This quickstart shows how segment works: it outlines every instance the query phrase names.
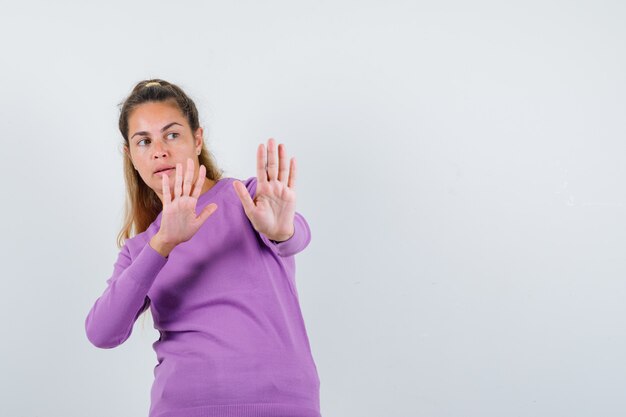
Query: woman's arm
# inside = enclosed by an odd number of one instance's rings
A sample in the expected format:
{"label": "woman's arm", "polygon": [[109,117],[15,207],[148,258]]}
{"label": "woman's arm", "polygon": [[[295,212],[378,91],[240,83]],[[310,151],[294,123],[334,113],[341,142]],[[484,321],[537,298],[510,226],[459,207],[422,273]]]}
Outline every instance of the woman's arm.
{"label": "woman's arm", "polygon": [[85,327],[88,339],[97,347],[110,348],[120,345],[130,336],[135,319],[149,306],[150,301],[147,294],[158,273],[168,261],[168,256],[175,246],[190,239],[217,208],[215,203],[207,205],[197,217],[195,210],[197,201],[204,183],[206,167],[200,166],[194,189],[182,185],[190,184],[194,174],[194,164],[192,159],[188,158],[186,171],[183,178],[182,164],[177,162],[173,198],[170,188],[168,174],[162,174],[162,186],[163,206],[159,230],[132,260],[127,241],[119,254],[112,277],[107,280],[107,288],[96,301],[85,320]]}
{"label": "woman's arm", "polygon": [[114,271],[112,275],[107,281],[107,287],[101,296],[97,299],[86,317],[85,326],[87,337],[92,344],[101,348],[112,348],[118,346],[128,339],[132,331],[134,323],[138,317],[151,304],[147,294],[158,273],[168,261],[147,242],[144,247],[132,262],[127,244],[123,247],[114,266]]}

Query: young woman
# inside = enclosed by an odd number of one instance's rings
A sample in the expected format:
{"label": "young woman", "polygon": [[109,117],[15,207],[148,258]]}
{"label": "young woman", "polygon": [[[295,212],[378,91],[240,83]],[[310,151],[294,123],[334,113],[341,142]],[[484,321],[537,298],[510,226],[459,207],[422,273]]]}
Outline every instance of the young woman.
{"label": "young woman", "polygon": [[88,313],[85,323],[87,338],[98,348],[113,348],[127,341],[138,316],[149,308],[160,337],[153,345],[157,358],[151,395],[150,417],[204,417],[223,416],[320,417],[319,396],[320,384],[299,304],[295,278],[295,255],[306,248],[310,241],[310,230],[306,221],[295,209],[296,162],[293,157],[288,164],[284,145],[271,140],[258,146],[256,176],[243,181],[221,176],[204,144],[195,104],[178,86],[162,80],[154,79],[139,82],[122,105],[119,126],[124,142],[124,167],[127,190],[126,221],[117,241],[121,249],[106,288]]}

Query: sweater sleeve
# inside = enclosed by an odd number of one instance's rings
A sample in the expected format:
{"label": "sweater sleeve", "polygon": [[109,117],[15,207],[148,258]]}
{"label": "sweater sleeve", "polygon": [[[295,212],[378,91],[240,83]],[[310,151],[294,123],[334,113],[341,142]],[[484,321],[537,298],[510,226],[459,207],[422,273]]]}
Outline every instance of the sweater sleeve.
{"label": "sweater sleeve", "polygon": [[[311,238],[311,234],[309,226],[305,219],[300,213],[296,212],[294,218],[294,233],[288,240],[276,243],[270,240],[267,236],[257,231],[257,233],[265,244],[282,257],[292,256],[304,250],[310,242]],[[257,178],[255,177],[250,177],[244,182],[252,198],[254,198],[256,192]]]}
{"label": "sweater sleeve", "polygon": [[132,261],[127,244],[122,248],[114,265],[113,275],[107,280],[107,287],[99,298],[95,302],[88,314],[85,321],[85,328],[88,340],[97,347],[104,348],[113,348],[125,342],[130,336],[134,323],[141,313],[149,307],[150,303],[147,293],[159,272],[168,261],[147,243]]}

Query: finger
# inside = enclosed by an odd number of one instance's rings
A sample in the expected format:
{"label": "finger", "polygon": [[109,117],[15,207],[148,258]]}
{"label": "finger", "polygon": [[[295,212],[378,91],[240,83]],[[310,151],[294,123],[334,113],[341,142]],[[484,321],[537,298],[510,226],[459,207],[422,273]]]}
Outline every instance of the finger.
{"label": "finger", "polygon": [[264,144],[260,144],[257,149],[257,182],[262,183],[267,182],[268,178],[267,179],[266,162],[266,153]]}
{"label": "finger", "polygon": [[254,201],[252,199],[247,189],[244,184],[239,181],[233,181],[233,185],[247,215],[253,211],[255,207]]}
{"label": "finger", "polygon": [[198,177],[195,184],[194,189],[192,196],[193,198],[198,199],[202,189],[203,184],[206,178],[206,169],[204,165],[200,165],[199,169],[198,170]]}
{"label": "finger", "polygon": [[199,223],[201,225],[205,222],[207,218],[217,210],[217,206],[215,203],[211,203],[204,207],[204,208],[200,214],[196,219]]}
{"label": "finger", "polygon": [[183,182],[183,189],[182,191],[184,196],[190,196],[195,167],[192,159],[191,158],[187,158],[187,166]]}
{"label": "finger", "polygon": [[287,164],[286,150],[284,144],[279,144],[278,147],[279,167],[278,180],[287,186],[288,174],[289,168]]}
{"label": "finger", "polygon": [[271,137],[268,142],[268,158],[267,167],[268,179],[271,181],[277,179],[278,175],[278,159],[275,140]]}
{"label": "finger", "polygon": [[171,202],[171,193],[169,183],[169,178],[167,174],[163,172],[162,177],[162,184],[163,202],[164,210]]}
{"label": "finger", "polygon": [[295,189],[296,172],[297,172],[296,166],[296,162],[295,157],[292,157],[290,163],[288,187],[292,189]]}
{"label": "finger", "polygon": [[182,163],[177,163],[176,166],[176,172],[174,192],[174,198],[176,198],[181,195],[182,190]]}

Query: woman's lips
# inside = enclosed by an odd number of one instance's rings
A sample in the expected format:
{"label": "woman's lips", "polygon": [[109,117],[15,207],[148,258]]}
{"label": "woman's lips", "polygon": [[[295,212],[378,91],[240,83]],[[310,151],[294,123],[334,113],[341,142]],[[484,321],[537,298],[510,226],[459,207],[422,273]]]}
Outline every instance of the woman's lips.
{"label": "woman's lips", "polygon": [[155,175],[157,175],[169,172],[170,171],[174,170],[174,168],[169,168],[171,169],[168,169],[161,171],[155,173]]}

